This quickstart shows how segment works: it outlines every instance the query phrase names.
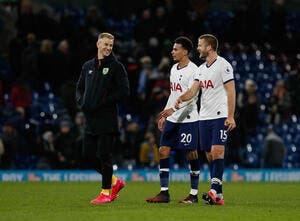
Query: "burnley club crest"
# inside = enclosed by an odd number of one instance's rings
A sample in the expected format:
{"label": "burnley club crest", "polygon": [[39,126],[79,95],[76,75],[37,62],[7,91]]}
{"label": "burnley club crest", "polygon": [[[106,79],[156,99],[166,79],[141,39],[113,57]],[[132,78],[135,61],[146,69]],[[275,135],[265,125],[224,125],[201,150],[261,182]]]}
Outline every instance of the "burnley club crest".
{"label": "burnley club crest", "polygon": [[104,74],[102,75],[106,75],[109,71],[109,68],[103,68],[102,73]]}

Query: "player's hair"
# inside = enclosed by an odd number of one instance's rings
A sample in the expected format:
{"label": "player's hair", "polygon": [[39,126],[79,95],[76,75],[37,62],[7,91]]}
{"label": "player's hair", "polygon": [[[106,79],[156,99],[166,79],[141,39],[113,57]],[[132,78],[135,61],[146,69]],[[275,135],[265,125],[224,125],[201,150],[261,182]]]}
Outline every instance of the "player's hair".
{"label": "player's hair", "polygon": [[188,38],[184,36],[181,36],[175,39],[175,41],[176,44],[181,44],[184,49],[188,51],[189,54],[191,50],[192,50],[193,46],[193,45],[192,41]]}
{"label": "player's hair", "polygon": [[207,45],[211,45],[212,49],[215,51],[217,51],[218,47],[218,42],[217,38],[213,35],[209,34],[206,34],[202,35],[198,38],[200,39],[204,39],[206,41]]}
{"label": "player's hair", "polygon": [[98,39],[106,38],[114,40],[114,36],[112,34],[105,32],[101,33],[100,33],[98,37]]}

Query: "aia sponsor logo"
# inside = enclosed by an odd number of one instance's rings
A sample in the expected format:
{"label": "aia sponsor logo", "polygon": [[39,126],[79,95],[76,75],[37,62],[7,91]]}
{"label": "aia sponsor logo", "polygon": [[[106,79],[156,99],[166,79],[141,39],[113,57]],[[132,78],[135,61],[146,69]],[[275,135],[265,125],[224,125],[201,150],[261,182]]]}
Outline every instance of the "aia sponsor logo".
{"label": "aia sponsor logo", "polygon": [[214,88],[214,86],[211,80],[203,80],[205,81],[200,81],[200,84],[201,88],[209,89],[210,88]]}
{"label": "aia sponsor logo", "polygon": [[170,82],[170,90],[173,91],[178,91],[182,92],[182,88],[180,84],[175,82]]}

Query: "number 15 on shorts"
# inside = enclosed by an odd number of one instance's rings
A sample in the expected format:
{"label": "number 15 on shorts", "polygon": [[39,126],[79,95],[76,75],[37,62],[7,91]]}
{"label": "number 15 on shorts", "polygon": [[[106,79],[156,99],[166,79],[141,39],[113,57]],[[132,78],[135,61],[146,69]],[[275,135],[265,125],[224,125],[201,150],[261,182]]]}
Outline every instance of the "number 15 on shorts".
{"label": "number 15 on shorts", "polygon": [[220,130],[220,138],[223,142],[227,140],[227,131],[225,130]]}

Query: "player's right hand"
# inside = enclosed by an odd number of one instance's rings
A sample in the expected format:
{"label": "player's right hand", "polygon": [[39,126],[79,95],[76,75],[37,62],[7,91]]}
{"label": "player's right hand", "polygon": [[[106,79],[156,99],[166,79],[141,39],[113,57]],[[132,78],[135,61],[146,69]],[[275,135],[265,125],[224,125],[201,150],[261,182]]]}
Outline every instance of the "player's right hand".
{"label": "player's right hand", "polygon": [[180,108],[180,104],[183,102],[181,98],[182,97],[178,97],[178,98],[175,103],[174,107],[177,109],[179,109]]}
{"label": "player's right hand", "polygon": [[236,124],[234,118],[227,118],[224,123],[224,125],[228,127],[227,131],[232,131],[236,126]]}
{"label": "player's right hand", "polygon": [[161,117],[158,121],[158,128],[161,132],[162,131],[165,123],[166,118],[165,117]]}

